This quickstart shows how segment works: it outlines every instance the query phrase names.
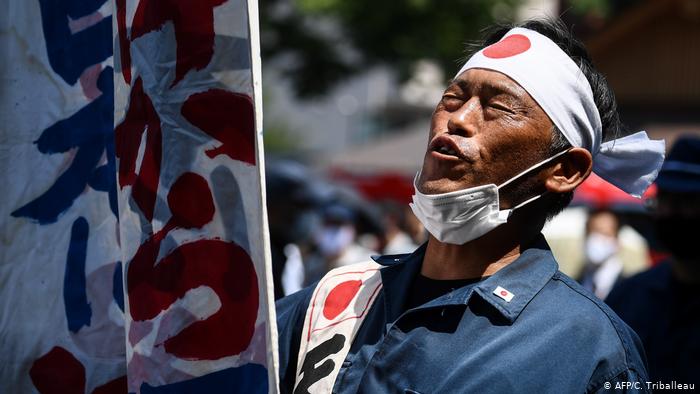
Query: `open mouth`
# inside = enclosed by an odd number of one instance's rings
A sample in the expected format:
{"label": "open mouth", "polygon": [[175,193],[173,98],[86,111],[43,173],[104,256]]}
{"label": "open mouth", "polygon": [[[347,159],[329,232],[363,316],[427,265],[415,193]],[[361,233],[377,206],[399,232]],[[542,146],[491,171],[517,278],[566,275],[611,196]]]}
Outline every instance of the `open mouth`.
{"label": "open mouth", "polygon": [[435,138],[434,139],[431,144],[430,149],[433,152],[439,153],[440,155],[449,156],[455,159],[462,159],[462,156],[457,147],[455,143],[452,139],[445,135],[442,135]]}
{"label": "open mouth", "polygon": [[442,154],[453,156],[457,156],[457,152],[452,149],[445,146],[441,146],[433,150],[435,151]]}

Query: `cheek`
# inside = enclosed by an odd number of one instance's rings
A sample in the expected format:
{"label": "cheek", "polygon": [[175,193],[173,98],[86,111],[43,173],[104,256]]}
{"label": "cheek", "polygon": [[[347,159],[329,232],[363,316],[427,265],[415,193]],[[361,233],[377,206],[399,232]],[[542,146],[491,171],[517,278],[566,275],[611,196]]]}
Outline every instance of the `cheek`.
{"label": "cheek", "polygon": [[543,147],[548,147],[551,139],[551,132],[552,126],[523,117],[509,117],[505,116],[494,122],[492,129],[499,132],[502,138],[502,146],[507,149],[517,152],[524,152],[541,151]]}
{"label": "cheek", "polygon": [[516,120],[507,120],[503,119],[492,123],[488,133],[481,133],[480,140],[482,163],[491,173],[494,181],[498,183],[506,180],[542,159],[543,151],[548,145],[543,141],[550,136],[545,136]]}

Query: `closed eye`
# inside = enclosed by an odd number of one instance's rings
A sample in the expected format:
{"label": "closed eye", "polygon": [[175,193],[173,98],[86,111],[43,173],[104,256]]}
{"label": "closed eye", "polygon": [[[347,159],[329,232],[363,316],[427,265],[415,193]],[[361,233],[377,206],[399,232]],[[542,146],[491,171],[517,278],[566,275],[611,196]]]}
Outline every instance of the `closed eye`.
{"label": "closed eye", "polygon": [[490,104],[489,102],[489,107],[493,108],[497,110],[505,112],[511,114],[515,114],[515,111],[513,110],[509,107],[505,105],[498,103],[491,102]]}
{"label": "closed eye", "polygon": [[442,96],[442,103],[448,111],[454,111],[460,108],[464,102],[461,98],[451,94],[447,94]]}

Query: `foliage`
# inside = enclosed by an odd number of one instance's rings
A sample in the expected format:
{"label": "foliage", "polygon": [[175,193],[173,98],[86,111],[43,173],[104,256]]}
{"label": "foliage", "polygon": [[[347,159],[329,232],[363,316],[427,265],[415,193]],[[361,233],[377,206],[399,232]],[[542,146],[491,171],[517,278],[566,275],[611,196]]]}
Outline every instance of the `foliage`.
{"label": "foliage", "polygon": [[570,5],[573,12],[580,15],[591,14],[599,15],[604,17],[609,15],[611,10],[610,11],[611,5],[609,0],[569,0]]}
{"label": "foliage", "polygon": [[375,65],[387,65],[397,70],[401,79],[409,77],[413,63],[421,59],[435,60],[449,73],[464,56],[464,43],[480,36],[480,30],[496,21],[512,20],[515,7],[521,0],[432,0],[396,0],[388,1],[366,0],[268,0],[260,3],[262,48],[265,61],[277,60],[291,80],[297,95],[307,97],[324,93],[338,82]]}
{"label": "foliage", "polygon": [[299,141],[293,137],[296,130],[290,129],[284,122],[266,121],[265,124],[265,129],[263,134],[265,150],[266,153],[275,155],[288,154],[289,152],[293,152],[299,149]]}

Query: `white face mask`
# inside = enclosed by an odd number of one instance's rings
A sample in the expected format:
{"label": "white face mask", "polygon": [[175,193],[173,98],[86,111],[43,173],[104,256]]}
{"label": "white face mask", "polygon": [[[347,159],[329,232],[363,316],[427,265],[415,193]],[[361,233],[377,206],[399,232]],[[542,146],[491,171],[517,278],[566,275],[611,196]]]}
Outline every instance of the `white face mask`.
{"label": "white face mask", "polygon": [[600,265],[611,257],[617,252],[618,248],[617,242],[615,238],[594,232],[589,234],[585,243],[585,252],[587,260],[594,265]]}
{"label": "white face mask", "polygon": [[433,236],[441,242],[460,245],[480,237],[506,222],[514,210],[540,198],[542,194],[533,197],[510,209],[500,211],[499,190],[520,177],[570,151],[566,150],[534,165],[513,177],[499,186],[492,184],[484,185],[446,193],[426,195],[419,191],[417,184],[420,172],[416,176],[414,180],[415,193],[410,207],[418,219]]}
{"label": "white face mask", "polygon": [[317,245],[322,254],[326,256],[331,256],[340,254],[345,248],[353,242],[355,234],[353,226],[349,225],[343,225],[339,226],[326,226],[317,234],[316,239]]}

